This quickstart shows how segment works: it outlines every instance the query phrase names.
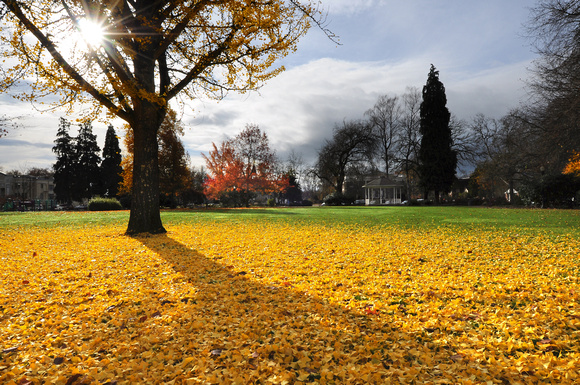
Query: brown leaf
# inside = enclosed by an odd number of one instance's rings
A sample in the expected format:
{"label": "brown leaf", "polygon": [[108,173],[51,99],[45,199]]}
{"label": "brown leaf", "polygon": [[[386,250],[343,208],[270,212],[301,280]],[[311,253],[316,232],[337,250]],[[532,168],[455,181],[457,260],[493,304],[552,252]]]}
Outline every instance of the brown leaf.
{"label": "brown leaf", "polygon": [[465,320],[475,320],[481,317],[481,315],[477,313],[472,313],[464,317]]}
{"label": "brown leaf", "polygon": [[83,374],[78,373],[68,378],[68,379],[65,385],[71,385],[75,383],[82,375]]}
{"label": "brown leaf", "polygon": [[450,359],[455,362],[461,361],[464,357],[464,356],[460,354],[457,354],[450,356]]}

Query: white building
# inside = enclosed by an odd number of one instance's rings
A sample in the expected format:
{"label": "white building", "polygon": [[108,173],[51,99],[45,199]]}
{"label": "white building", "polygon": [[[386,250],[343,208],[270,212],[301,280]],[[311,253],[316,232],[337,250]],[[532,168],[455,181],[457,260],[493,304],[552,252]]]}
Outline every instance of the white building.
{"label": "white building", "polygon": [[405,181],[404,176],[382,176],[368,181],[363,187],[365,190],[365,205],[377,205],[398,204],[402,204],[402,198],[405,185]]}

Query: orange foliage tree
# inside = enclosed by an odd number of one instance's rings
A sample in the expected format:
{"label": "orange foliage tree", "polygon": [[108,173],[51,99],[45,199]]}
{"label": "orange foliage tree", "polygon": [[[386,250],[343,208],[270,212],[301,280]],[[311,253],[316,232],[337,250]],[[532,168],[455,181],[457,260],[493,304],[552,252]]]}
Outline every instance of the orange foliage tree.
{"label": "orange foliage tree", "polygon": [[275,154],[270,148],[267,134],[263,132],[255,125],[247,125],[245,129],[234,138],[223,142],[218,146],[212,143],[213,148],[208,155],[202,154],[206,164],[208,175],[205,184],[205,193],[208,198],[225,200],[228,204],[238,205],[243,204],[248,205],[251,198],[256,194],[269,194],[279,192],[288,187],[288,179],[286,175],[282,175],[278,172]]}
{"label": "orange foliage tree", "polygon": [[565,167],[563,171],[564,174],[569,174],[574,175],[580,177],[580,152],[574,152],[572,156],[570,157],[569,161]]}
{"label": "orange foliage tree", "polygon": [[178,95],[196,99],[201,93],[220,99],[229,91],[247,91],[257,88],[284,69],[275,65],[276,60],[295,50],[299,39],[314,22],[327,32],[321,24],[323,17],[317,0],[161,0],[155,1],[133,0],[0,0],[2,20],[0,54],[4,60],[0,91],[12,86],[22,80],[13,95],[22,99],[34,101],[46,96],[56,101],[55,107],[80,103],[92,103],[93,116],[103,108],[111,115],[119,117],[130,125],[134,136],[134,158],[132,202],[127,234],[165,232],[159,210],[158,131],[173,100],[179,100]]}

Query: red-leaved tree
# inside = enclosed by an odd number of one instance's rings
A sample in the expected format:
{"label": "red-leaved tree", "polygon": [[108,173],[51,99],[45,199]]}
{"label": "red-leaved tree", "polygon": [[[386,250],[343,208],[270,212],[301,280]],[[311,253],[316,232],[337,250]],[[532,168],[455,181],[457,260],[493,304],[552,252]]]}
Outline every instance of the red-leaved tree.
{"label": "red-leaved tree", "polygon": [[247,125],[245,129],[234,138],[222,142],[219,147],[212,143],[213,148],[208,155],[202,154],[206,164],[208,175],[204,188],[206,196],[211,199],[219,199],[229,204],[236,205],[244,204],[249,205],[250,200],[257,194],[265,195],[283,191],[288,185],[288,178],[277,171],[277,162],[275,154],[270,148],[267,135],[255,125]]}

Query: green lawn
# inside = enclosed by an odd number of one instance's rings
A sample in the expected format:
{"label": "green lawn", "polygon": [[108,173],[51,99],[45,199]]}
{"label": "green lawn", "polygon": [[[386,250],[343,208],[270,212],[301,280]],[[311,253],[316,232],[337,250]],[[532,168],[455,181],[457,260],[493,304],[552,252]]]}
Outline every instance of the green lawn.
{"label": "green lawn", "polygon": [[[238,222],[248,220],[279,222],[313,223],[333,226],[338,224],[368,226],[399,226],[403,228],[425,228],[456,227],[460,229],[484,229],[493,230],[518,229],[523,232],[560,234],[565,233],[580,234],[580,210],[557,210],[463,207],[308,207],[304,208],[272,208],[226,209],[170,210],[161,212],[164,224],[191,223],[208,221]],[[128,220],[128,211],[116,212],[35,212],[31,213],[9,212],[0,212],[0,227],[29,226],[39,226],[46,227],[66,225],[75,226],[119,224],[124,225]]]}

